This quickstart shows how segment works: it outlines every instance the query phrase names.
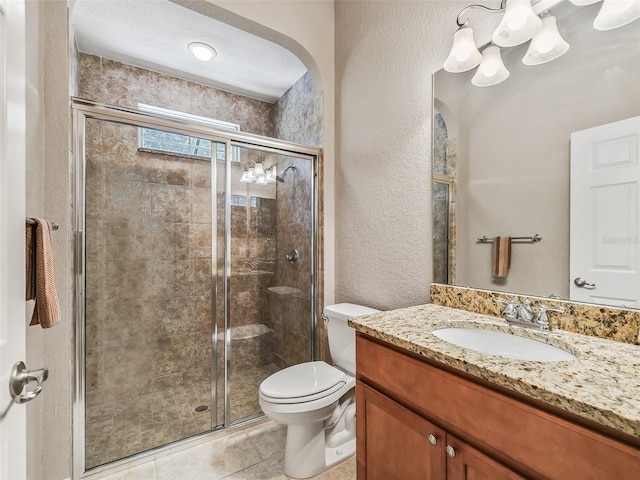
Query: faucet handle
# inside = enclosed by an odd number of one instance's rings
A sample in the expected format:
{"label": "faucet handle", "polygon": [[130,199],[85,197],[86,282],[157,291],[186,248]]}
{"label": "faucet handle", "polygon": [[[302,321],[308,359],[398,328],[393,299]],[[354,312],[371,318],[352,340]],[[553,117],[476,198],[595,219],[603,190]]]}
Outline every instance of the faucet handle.
{"label": "faucet handle", "polygon": [[565,313],[565,308],[556,306],[548,306],[541,303],[538,307],[538,312],[535,321],[539,324],[548,326],[548,320],[547,311],[552,311],[561,313]]}
{"label": "faucet handle", "polygon": [[518,304],[520,303],[513,300],[506,299],[501,297],[495,297],[495,299],[494,300],[499,303],[508,304],[506,305],[515,304],[513,305]]}
{"label": "faucet handle", "polygon": [[562,313],[566,312],[564,307],[554,306],[550,306],[542,304],[541,303],[538,307],[538,315],[546,315],[547,310],[548,311],[552,311]]}
{"label": "faucet handle", "polygon": [[517,313],[518,309],[522,306],[519,302],[498,297],[496,297],[495,300],[496,302],[505,304],[505,306],[501,313],[505,315],[507,320],[515,320],[517,317]]}

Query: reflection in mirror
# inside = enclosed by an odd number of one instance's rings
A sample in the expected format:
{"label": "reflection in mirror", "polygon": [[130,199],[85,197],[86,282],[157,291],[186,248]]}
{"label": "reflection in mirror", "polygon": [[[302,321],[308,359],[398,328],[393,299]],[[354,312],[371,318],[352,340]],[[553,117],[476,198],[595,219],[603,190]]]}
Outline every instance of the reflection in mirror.
{"label": "reflection in mirror", "polygon": [[[563,298],[629,307],[640,303],[629,294],[601,294],[604,284],[591,280],[594,264],[570,268],[570,262],[589,243],[597,243],[595,263],[598,269],[625,273],[640,269],[640,243],[635,228],[640,225],[639,196],[635,186],[619,188],[595,211],[594,191],[584,200],[587,217],[598,220],[600,224],[587,227],[599,232],[586,237],[571,230],[570,187],[572,183],[572,134],[640,115],[640,24],[636,22],[611,31],[597,31],[592,25],[601,5],[579,7],[565,0],[552,9],[560,32],[571,47],[561,58],[534,67],[522,63],[528,44],[502,50],[502,58],[510,73],[509,78],[498,85],[479,88],[470,83],[475,71],[454,74],[441,70],[434,75],[434,201],[434,281],[537,296],[558,295]],[[492,276],[492,245],[478,242],[478,237],[519,236],[543,235],[540,242],[513,243],[507,277],[498,279]],[[640,152],[640,131],[635,131],[630,142],[609,148],[608,153],[620,156],[604,163],[626,162],[634,165],[625,175],[628,180],[631,171],[640,169],[637,158],[631,156]],[[574,284],[574,276],[597,285],[587,296],[578,296],[586,290]]]}

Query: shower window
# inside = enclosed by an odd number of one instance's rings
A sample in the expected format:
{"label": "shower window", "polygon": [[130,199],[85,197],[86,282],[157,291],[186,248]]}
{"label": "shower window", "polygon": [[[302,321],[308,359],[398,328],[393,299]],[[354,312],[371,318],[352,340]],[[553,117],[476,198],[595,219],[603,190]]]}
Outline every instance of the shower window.
{"label": "shower window", "polygon": [[211,141],[206,139],[157,130],[148,128],[139,128],[139,150],[143,151],[152,152],[156,151],[163,153],[174,154],[182,156],[210,159],[212,154],[211,149]]}
{"label": "shower window", "polygon": [[[139,150],[149,152],[155,152],[174,155],[205,159],[213,158],[213,152],[217,161],[225,161],[225,144],[214,144],[212,153],[212,142],[206,139],[149,128],[139,128],[138,146]],[[161,115],[166,118],[187,121],[214,127],[240,131],[240,126],[237,124],[163,108],[144,104],[138,104],[138,108],[144,112]],[[238,148],[233,148],[231,154],[231,162],[236,164],[240,161]]]}

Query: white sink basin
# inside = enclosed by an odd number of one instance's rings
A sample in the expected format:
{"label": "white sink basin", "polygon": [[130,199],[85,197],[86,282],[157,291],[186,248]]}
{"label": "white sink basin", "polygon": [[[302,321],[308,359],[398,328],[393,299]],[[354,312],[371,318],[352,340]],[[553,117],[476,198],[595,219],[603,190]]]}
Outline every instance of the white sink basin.
{"label": "white sink basin", "polygon": [[434,330],[432,334],[443,340],[458,346],[480,352],[518,360],[529,360],[547,362],[575,360],[575,356],[560,348],[538,341],[498,331],[468,328],[445,328]]}

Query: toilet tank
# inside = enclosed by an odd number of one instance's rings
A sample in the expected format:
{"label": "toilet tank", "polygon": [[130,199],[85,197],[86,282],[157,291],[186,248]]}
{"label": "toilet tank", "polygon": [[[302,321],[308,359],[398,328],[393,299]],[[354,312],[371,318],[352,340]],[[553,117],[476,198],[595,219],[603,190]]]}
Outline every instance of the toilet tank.
{"label": "toilet tank", "polygon": [[348,303],[341,303],[336,305],[324,306],[324,313],[327,328],[330,353],[335,365],[348,372],[355,375],[355,330],[348,326],[347,321],[351,318],[380,312],[381,311],[369,307]]}

